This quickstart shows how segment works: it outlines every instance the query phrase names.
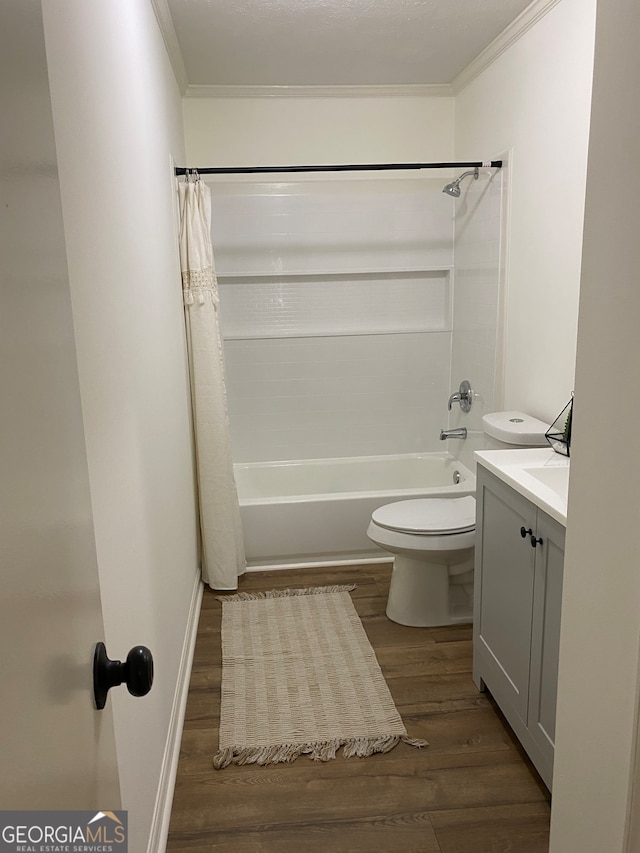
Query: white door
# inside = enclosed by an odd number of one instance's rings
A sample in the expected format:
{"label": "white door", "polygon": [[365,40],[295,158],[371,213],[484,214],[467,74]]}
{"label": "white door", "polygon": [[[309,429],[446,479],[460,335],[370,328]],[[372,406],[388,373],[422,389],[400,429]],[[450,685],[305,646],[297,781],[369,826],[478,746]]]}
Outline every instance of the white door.
{"label": "white door", "polygon": [[2,116],[0,170],[0,722],[0,809],[119,809],[120,798],[110,702],[101,713],[93,708],[92,657],[94,643],[104,639],[94,536],[55,153],[40,2],[36,0],[4,0],[0,6],[0,112]]}

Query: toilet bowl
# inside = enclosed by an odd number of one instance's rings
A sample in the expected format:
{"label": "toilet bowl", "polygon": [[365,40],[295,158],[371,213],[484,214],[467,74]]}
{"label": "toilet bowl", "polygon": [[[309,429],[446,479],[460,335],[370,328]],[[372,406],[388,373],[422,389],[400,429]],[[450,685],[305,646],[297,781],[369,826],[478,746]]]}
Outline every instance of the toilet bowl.
{"label": "toilet bowl", "polygon": [[475,536],[475,499],[471,495],[459,498],[444,499],[430,498],[397,502],[383,506],[374,511],[367,532],[368,537],[380,547],[395,555],[386,613],[391,620],[407,626],[425,627],[471,621],[473,601],[472,591],[474,542]]}
{"label": "toilet bowl", "polygon": [[[402,625],[418,627],[430,627],[472,622],[473,608],[473,572],[475,529],[475,498],[471,496],[452,498],[428,498],[395,502],[374,510],[367,532],[368,537],[378,546],[395,556],[386,611],[389,619]],[[520,412],[489,413],[483,417],[483,427],[489,448],[503,448],[546,446],[545,433],[549,425]]]}

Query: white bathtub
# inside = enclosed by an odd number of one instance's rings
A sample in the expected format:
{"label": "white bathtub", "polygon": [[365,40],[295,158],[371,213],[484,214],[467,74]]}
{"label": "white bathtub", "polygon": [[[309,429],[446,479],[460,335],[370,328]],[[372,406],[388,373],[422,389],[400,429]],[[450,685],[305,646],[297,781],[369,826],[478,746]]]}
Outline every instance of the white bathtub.
{"label": "white bathtub", "polygon": [[237,464],[234,468],[238,488],[248,564],[250,568],[275,568],[295,566],[317,566],[391,559],[368,539],[365,533],[374,508],[394,501],[419,497],[455,497],[475,493],[475,475],[446,453],[428,453],[384,456]]}

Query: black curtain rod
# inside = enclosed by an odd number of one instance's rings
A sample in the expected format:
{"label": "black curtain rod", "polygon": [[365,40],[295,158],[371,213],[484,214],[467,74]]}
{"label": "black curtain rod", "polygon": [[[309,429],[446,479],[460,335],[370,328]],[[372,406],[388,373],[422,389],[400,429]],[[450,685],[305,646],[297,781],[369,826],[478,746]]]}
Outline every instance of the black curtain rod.
{"label": "black curtain rod", "polygon": [[184,176],[189,171],[194,171],[201,175],[214,174],[255,174],[278,173],[313,172],[372,171],[399,170],[442,169],[473,168],[502,168],[503,160],[493,160],[491,161],[420,163],[370,164],[295,166],[224,167],[213,167],[193,168],[175,167],[175,176]]}

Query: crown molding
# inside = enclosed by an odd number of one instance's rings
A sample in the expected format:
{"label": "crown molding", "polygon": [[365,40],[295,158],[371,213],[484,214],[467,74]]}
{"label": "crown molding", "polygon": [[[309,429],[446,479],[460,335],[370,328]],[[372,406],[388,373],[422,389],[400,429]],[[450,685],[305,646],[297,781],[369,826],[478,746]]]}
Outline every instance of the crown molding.
{"label": "crown molding", "polygon": [[457,95],[527,32],[562,0],[535,0],[509,25],[453,80],[451,87],[453,95]]}
{"label": "crown molding", "polygon": [[188,88],[188,78],[173,21],[167,0],[150,0],[153,9],[162,35],[167,52],[181,95],[184,95]]}
{"label": "crown molding", "polygon": [[427,85],[415,84],[413,85],[392,85],[380,86],[376,85],[274,86],[220,85],[188,85],[184,94],[186,98],[334,98],[427,97],[452,97],[454,93],[450,84],[433,84]]}

